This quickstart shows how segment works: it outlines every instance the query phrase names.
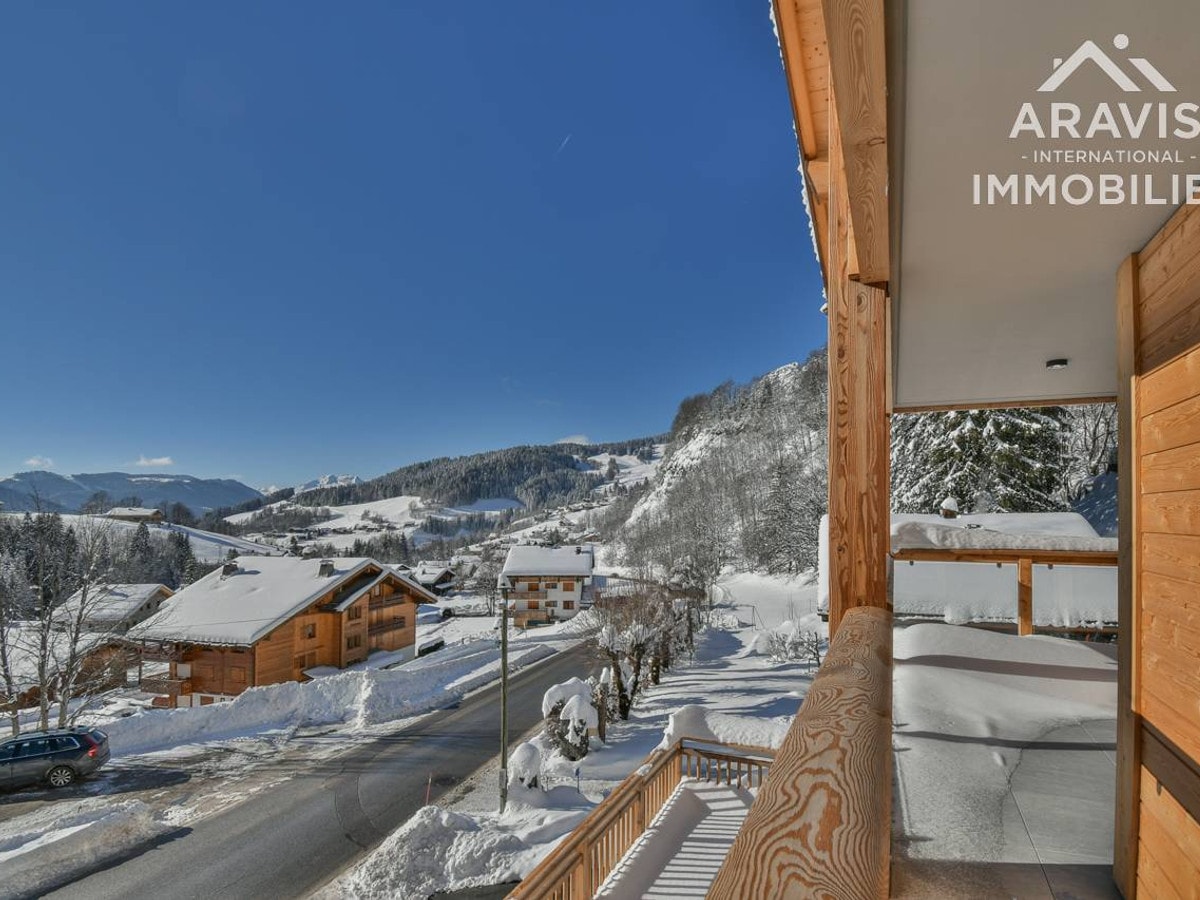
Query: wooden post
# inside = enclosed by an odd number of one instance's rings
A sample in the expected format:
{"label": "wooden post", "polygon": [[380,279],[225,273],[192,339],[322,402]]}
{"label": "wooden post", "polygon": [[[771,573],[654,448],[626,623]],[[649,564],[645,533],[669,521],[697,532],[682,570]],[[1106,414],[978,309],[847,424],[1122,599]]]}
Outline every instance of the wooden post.
{"label": "wooden post", "polygon": [[1034,631],[1033,624],[1033,586],[1032,559],[1023,557],[1018,560],[1017,568],[1018,572],[1018,635],[1023,636],[1032,635]]}
{"label": "wooden post", "polygon": [[1133,900],[1137,895],[1142,730],[1138,695],[1139,637],[1140,632],[1137,574],[1138,457],[1137,450],[1137,379],[1140,373],[1139,346],[1139,314],[1140,280],[1138,257],[1132,254],[1118,272],[1117,307],[1118,353],[1118,596],[1117,753],[1114,844],[1114,880],[1126,899]]}
{"label": "wooden post", "polygon": [[[846,207],[844,177],[840,177],[835,189],[830,190],[830,276],[828,284],[829,482],[828,513],[829,626],[831,640],[847,610],[860,606],[888,608],[887,569],[890,546],[889,477],[890,436],[887,395],[886,292],[848,278],[848,211]],[[842,174],[842,149],[835,113],[831,125],[831,159]]]}
{"label": "wooden post", "polygon": [[755,800],[708,894],[728,900],[829,897],[841,900],[883,900],[889,893],[891,814],[892,729],[891,725],[892,621],[886,610],[863,608],[850,610],[771,766],[769,778]]}

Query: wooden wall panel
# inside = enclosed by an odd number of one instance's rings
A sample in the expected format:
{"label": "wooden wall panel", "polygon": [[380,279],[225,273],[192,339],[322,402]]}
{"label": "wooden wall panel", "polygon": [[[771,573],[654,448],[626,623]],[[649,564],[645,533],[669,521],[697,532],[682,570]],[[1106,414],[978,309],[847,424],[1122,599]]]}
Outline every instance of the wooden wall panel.
{"label": "wooden wall panel", "polygon": [[1141,860],[1147,886],[1153,884],[1152,892],[1141,895],[1148,898],[1169,897],[1200,898],[1200,881],[1196,878],[1200,870],[1200,825],[1148,769],[1143,768],[1141,774]]}
{"label": "wooden wall panel", "polygon": [[[1133,261],[1134,288],[1126,292],[1134,307],[1129,321],[1119,330],[1134,342],[1122,355],[1133,360],[1132,388],[1122,402],[1122,420],[1133,426],[1122,433],[1121,486],[1122,549],[1130,551],[1131,608],[1121,627],[1131,629],[1131,690],[1120,692],[1122,716],[1131,712],[1137,720],[1141,761],[1132,830],[1119,809],[1118,833],[1136,833],[1136,885],[1144,898],[1200,897],[1200,826],[1196,804],[1185,808],[1161,782],[1167,780],[1187,798],[1200,792],[1200,381],[1200,210],[1185,206]],[[1130,773],[1119,766],[1119,801]],[[1119,729],[1119,752],[1126,751],[1130,734]],[[1118,862],[1118,880],[1129,897],[1129,885]]]}
{"label": "wooden wall panel", "polygon": [[294,643],[292,622],[288,621],[273,630],[265,640],[261,640],[254,645],[255,665],[255,676],[254,683],[259,686],[280,683],[292,680],[293,672]]}

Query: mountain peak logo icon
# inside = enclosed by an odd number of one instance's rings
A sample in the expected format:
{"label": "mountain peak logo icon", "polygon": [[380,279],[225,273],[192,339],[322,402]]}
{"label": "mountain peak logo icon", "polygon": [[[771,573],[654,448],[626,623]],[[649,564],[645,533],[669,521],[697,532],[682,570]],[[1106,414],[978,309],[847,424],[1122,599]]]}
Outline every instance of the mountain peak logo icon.
{"label": "mountain peak logo icon", "polygon": [[[1141,92],[1142,88],[1111,56],[1092,40],[1087,40],[1066,60],[1054,59],[1054,73],[1038,88],[1039,92],[1055,92],[1078,70],[1088,61],[1093,62],[1124,92]],[[1128,57],[1128,63],[1141,74],[1152,87],[1162,92],[1176,92],[1176,88],[1146,58]],[[1131,40],[1124,34],[1117,34],[1112,41],[1115,50],[1123,51],[1128,49]]]}

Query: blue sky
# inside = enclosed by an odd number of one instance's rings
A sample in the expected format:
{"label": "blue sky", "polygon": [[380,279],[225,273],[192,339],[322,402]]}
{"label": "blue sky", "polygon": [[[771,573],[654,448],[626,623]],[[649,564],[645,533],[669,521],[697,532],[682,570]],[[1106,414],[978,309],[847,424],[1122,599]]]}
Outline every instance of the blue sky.
{"label": "blue sky", "polygon": [[415,460],[582,434],[610,441],[665,430],[681,398],[800,359],[824,340],[819,281],[802,204],[789,102],[765,1],[623,3],[359,2],[341,5],[299,2],[9,4],[0,13],[0,290],[4,326],[0,340],[0,474],[31,468],[27,460],[50,459],[58,472],[154,469],[286,484],[330,471],[374,475]]}

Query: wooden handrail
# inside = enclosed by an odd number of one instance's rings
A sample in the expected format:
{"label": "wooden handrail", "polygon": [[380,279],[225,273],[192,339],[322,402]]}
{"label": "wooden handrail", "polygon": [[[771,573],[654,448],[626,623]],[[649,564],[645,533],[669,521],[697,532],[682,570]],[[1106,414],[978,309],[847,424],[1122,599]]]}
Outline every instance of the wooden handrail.
{"label": "wooden handrail", "polygon": [[[753,754],[740,753],[730,745],[682,737],[666,749],[652,752],[643,767],[626,778],[509,894],[509,898],[530,898],[554,900],[583,900],[593,895],[666,804],[684,777],[724,780],[729,783],[746,779],[753,785],[762,785],[774,751],[764,748],[742,748]],[[725,752],[709,749],[716,746],[723,747]]]}
{"label": "wooden handrail", "polygon": [[1024,636],[1034,634],[1033,607],[1033,565],[1117,566],[1117,551],[1100,551],[1000,548],[909,548],[893,551],[890,556],[897,561],[919,562],[1017,564],[1017,614],[1018,634]]}
{"label": "wooden handrail", "polygon": [[1025,558],[1038,565],[1117,566],[1117,551],[1104,551],[990,548],[927,548],[906,548],[893,551],[890,556],[897,561],[1002,563],[1018,563]]}
{"label": "wooden handrail", "polygon": [[891,811],[891,615],[886,609],[859,606],[848,611],[775,759],[770,777],[755,801],[708,895],[743,900],[826,897],[842,900],[876,900],[887,896],[889,883]]}

